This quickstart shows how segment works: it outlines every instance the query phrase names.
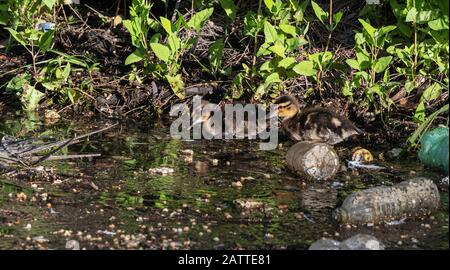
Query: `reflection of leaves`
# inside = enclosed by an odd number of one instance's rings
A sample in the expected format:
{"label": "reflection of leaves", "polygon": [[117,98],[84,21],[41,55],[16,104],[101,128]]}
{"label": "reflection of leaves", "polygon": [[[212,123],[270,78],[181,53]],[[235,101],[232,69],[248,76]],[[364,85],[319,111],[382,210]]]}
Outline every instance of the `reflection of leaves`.
{"label": "reflection of leaves", "polygon": [[43,98],[46,95],[30,85],[24,85],[24,90],[21,97],[21,101],[27,111],[35,111],[38,107],[39,103]]}

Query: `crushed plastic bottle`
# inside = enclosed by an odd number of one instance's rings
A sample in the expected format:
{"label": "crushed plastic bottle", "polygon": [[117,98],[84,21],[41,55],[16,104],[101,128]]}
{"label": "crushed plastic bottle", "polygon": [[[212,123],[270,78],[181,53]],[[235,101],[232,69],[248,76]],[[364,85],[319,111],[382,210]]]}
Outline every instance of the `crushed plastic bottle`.
{"label": "crushed plastic bottle", "polygon": [[420,141],[421,145],[419,153],[419,158],[423,164],[429,167],[443,170],[448,173],[449,171],[449,129],[446,127],[438,127],[425,133]]}
{"label": "crushed plastic bottle", "polygon": [[337,209],[333,212],[333,219],[341,223],[352,224],[356,224],[377,223],[383,221],[388,221],[402,218],[407,215],[414,215],[428,211],[436,210],[439,206],[440,202],[440,195],[437,186],[429,179],[420,177],[413,179],[404,181],[396,185],[388,187],[384,186],[372,188],[365,190],[353,193],[345,199],[341,207]]}

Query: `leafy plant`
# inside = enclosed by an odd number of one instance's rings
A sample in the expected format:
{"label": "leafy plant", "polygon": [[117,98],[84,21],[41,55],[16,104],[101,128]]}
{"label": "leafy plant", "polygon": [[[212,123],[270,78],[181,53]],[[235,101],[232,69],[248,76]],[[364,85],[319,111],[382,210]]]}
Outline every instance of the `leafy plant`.
{"label": "leafy plant", "polygon": [[[362,32],[355,34],[356,48],[356,58],[346,60],[347,64],[356,71],[353,75],[352,81],[345,84],[343,91],[346,96],[352,95],[352,89],[364,87],[365,91],[366,101],[369,105],[373,103],[376,107],[379,103],[384,108],[390,108],[391,102],[388,91],[392,85],[388,83],[390,74],[388,68],[393,58],[392,56],[381,56],[385,49],[386,44],[390,41],[390,32],[397,28],[391,25],[378,28],[373,27],[369,22],[359,19],[363,27]],[[380,82],[378,74],[384,74]],[[375,102],[375,96],[378,96],[378,102]],[[376,108],[379,113],[381,108]]]}
{"label": "leafy plant", "polygon": [[[304,22],[303,13],[306,8],[307,2],[299,5],[293,1],[286,3],[280,0],[275,1],[271,0],[265,0],[264,4],[270,15],[271,20],[267,17],[262,17],[261,11],[257,14],[251,12],[247,13],[244,22],[244,33],[249,36],[255,38],[255,48],[254,63],[256,63],[256,57],[264,58],[271,57],[257,68],[252,66],[251,72],[245,72],[264,78],[264,81],[259,85],[254,93],[253,98],[258,99],[274,86],[279,90],[279,83],[286,79],[298,76],[292,69],[296,63],[295,54],[302,46],[308,43],[304,37],[308,29],[308,24],[302,25],[304,27],[295,27]],[[264,42],[261,46],[257,47],[258,41],[258,36],[260,32],[264,32]],[[275,23],[274,25],[270,21]]]}
{"label": "leafy plant", "polygon": [[332,33],[336,28],[342,19],[343,13],[342,11],[336,12],[338,13],[333,14],[333,0],[330,0],[329,8],[329,12],[325,12],[316,2],[312,1],[311,2],[312,7],[315,14],[317,18],[318,18],[322,25],[324,25],[328,32],[329,33],[327,43],[325,50],[326,51],[328,51],[329,44],[332,36]]}
{"label": "leafy plant", "polygon": [[[205,9],[196,13],[187,21],[180,15],[174,24],[167,18],[161,16],[159,22],[148,17],[152,5],[147,0],[134,0],[130,12],[130,20],[123,21],[124,25],[130,33],[132,37],[132,43],[137,49],[125,59],[125,64],[129,65],[143,60],[146,72],[157,78],[166,80],[170,85],[173,91],[180,99],[184,99],[184,82],[179,71],[184,53],[190,49],[197,39],[196,33],[200,32],[204,24],[213,13],[214,8]],[[150,38],[148,36],[150,29],[159,31]],[[181,38],[180,32],[185,29],[187,38]],[[154,61],[151,57],[151,51],[158,61]],[[165,38],[162,39],[161,27],[165,33]]]}
{"label": "leafy plant", "polygon": [[405,87],[408,93],[418,86],[417,76],[421,77],[431,75],[444,74],[448,84],[448,41],[449,35],[448,2],[439,0],[433,1],[414,0],[401,4],[396,0],[391,0],[390,4],[397,19],[397,24],[399,31],[406,39],[401,41],[407,44],[402,48],[393,45],[388,51],[399,58],[403,66],[398,66],[396,70],[400,74],[406,77],[407,81]]}

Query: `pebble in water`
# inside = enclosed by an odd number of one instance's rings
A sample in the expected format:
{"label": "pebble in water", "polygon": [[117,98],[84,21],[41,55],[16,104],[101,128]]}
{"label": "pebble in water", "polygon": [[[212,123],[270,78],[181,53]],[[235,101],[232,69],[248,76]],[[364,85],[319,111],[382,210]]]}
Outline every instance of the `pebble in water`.
{"label": "pebble in water", "polygon": [[309,247],[309,250],[384,250],[385,246],[377,239],[373,236],[364,234],[358,234],[341,242],[331,239],[322,239],[315,242]]}

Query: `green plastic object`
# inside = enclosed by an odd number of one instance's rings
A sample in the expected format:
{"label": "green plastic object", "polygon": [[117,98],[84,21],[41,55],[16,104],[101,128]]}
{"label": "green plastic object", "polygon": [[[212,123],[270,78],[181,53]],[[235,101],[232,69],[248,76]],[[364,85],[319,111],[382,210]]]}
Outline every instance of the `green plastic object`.
{"label": "green plastic object", "polygon": [[423,164],[429,167],[443,170],[448,173],[449,171],[449,129],[446,127],[439,127],[426,132],[423,136],[420,142],[421,144],[419,154],[419,158]]}

